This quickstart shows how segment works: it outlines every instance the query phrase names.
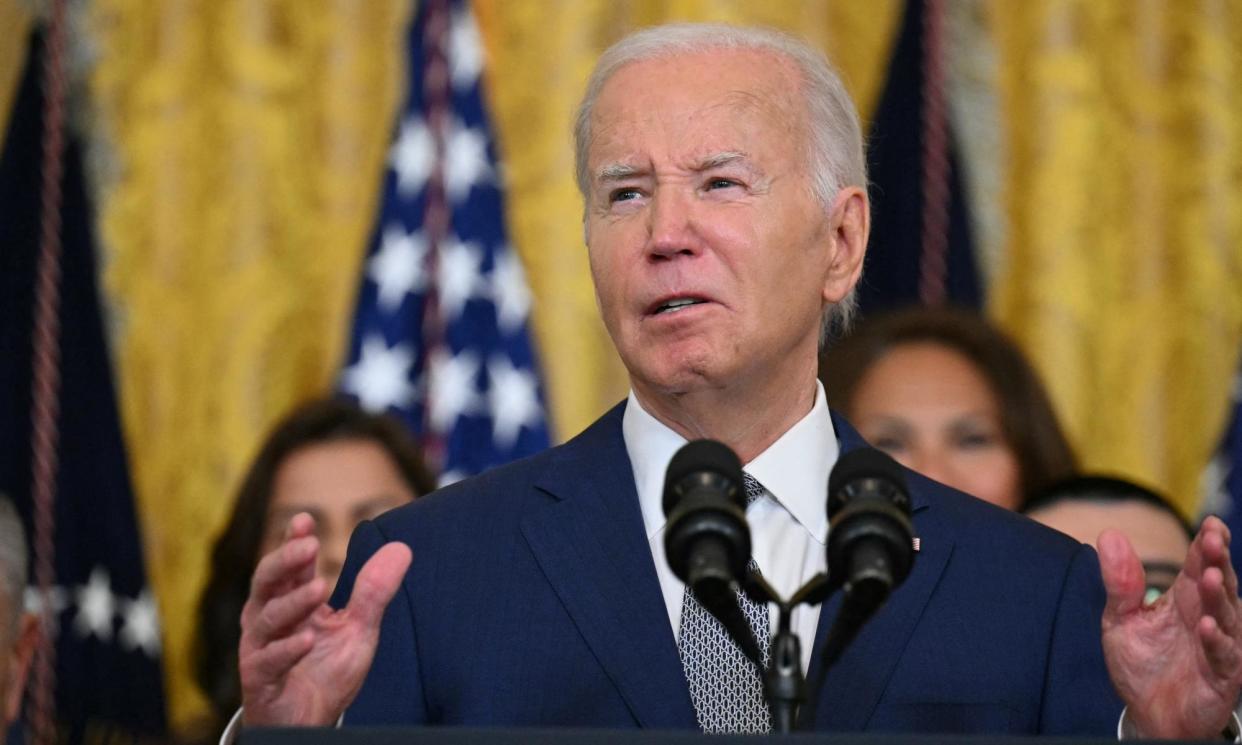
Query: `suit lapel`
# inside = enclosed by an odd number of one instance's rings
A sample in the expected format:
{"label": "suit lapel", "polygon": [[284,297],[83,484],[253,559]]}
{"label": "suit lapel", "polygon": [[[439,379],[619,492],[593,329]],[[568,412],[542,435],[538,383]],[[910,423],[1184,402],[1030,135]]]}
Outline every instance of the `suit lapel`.
{"label": "suit lapel", "polygon": [[611,678],[640,726],[651,728],[695,728],[697,724],[646,536],[631,468],[621,432],[622,404],[561,449],[557,461],[535,484],[556,499],[529,514],[522,522],[522,531],[543,572],[606,673]]}
{"label": "suit lapel", "polygon": [[[926,493],[911,479],[912,510],[915,528],[921,544],[910,575],[862,630],[826,677],[817,705],[816,730],[855,731],[865,728],[880,699],[910,637],[952,553],[953,541],[951,526],[940,524]],[[815,680],[818,674],[823,643],[840,607],[841,599],[839,592],[821,609],[808,679]],[[833,419],[842,453],[868,445],[846,421],[834,414]]]}

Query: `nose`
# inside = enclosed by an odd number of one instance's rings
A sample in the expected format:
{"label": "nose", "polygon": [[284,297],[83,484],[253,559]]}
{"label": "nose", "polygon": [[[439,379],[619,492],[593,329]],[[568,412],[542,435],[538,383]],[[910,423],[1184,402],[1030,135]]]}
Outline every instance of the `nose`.
{"label": "nose", "polygon": [[698,251],[699,239],[695,224],[693,201],[677,188],[670,186],[659,188],[654,192],[648,214],[648,254],[653,261],[669,260],[680,255],[695,255]]}
{"label": "nose", "polygon": [[921,448],[912,452],[909,457],[909,463],[903,464],[913,470],[935,481],[952,486],[953,482],[953,477],[942,453],[926,448]]}
{"label": "nose", "polygon": [[343,534],[339,531],[335,531],[328,535],[321,534],[321,545],[317,565],[317,573],[326,580],[329,588],[334,588],[342,568],[348,543],[347,534]]}

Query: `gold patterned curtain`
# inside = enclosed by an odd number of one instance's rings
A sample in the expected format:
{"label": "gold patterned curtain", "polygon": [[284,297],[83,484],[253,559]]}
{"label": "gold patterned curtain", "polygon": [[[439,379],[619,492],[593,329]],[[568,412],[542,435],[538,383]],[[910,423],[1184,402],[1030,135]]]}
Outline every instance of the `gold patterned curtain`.
{"label": "gold patterned curtain", "polygon": [[360,258],[377,200],[378,176],[403,82],[403,46],[409,3],[318,0],[167,0],[95,0],[91,8],[99,55],[92,85],[107,156],[100,202],[101,239],[106,251],[104,285],[113,305],[113,343],[123,420],[146,542],[147,566],[159,600],[165,641],[164,665],[174,726],[185,726],[204,708],[190,677],[190,646],[211,544],[230,511],[237,482],[265,430],[294,403],[329,389],[345,342]]}
{"label": "gold patterned curtain", "polygon": [[[147,544],[147,555],[164,622],[166,672],[173,725],[184,729],[205,709],[190,673],[189,646],[210,546],[229,512],[236,483],[265,429],[294,402],[329,388],[345,344],[360,260],[374,216],[388,136],[401,93],[404,36],[411,9],[407,0],[92,0],[93,28],[99,42],[92,88],[105,148],[100,230],[108,257],[105,282],[115,321],[113,341],[125,427]],[[507,162],[509,225],[535,293],[534,321],[558,435],[570,436],[625,394],[625,377],[598,319],[581,236],[581,205],[572,182],[571,111],[598,52],[629,29],[673,19],[761,23],[793,31],[822,46],[840,64],[864,111],[879,91],[899,6],[897,0],[827,3],[817,0],[781,3],[582,0],[537,3],[482,0],[474,5],[488,55],[487,83],[501,151]]]}
{"label": "gold patterned curtain", "polygon": [[1017,335],[1042,372],[1086,467],[1121,473],[1167,490],[1189,515],[1197,509],[1200,477],[1228,416],[1228,391],[1242,345],[1242,52],[1242,5],[1226,0],[1045,0],[989,4],[998,49],[1002,126],[1008,145],[1002,200],[1009,227],[993,297],[994,313]]}
{"label": "gold patterned curtain", "polygon": [[32,20],[30,10],[18,0],[0,0],[0,29],[7,41],[0,43],[0,133],[7,132],[9,118],[27,53],[27,38]]}
{"label": "gold patterned curtain", "polygon": [[[149,565],[162,608],[172,721],[183,728],[203,710],[189,673],[189,642],[210,546],[229,511],[236,482],[266,428],[294,402],[329,388],[344,349],[357,272],[374,215],[391,122],[404,90],[404,36],[413,0],[90,0],[100,217],[114,356]],[[977,37],[953,39],[987,73],[966,83],[996,96],[994,139],[976,150],[992,160],[967,165],[990,175],[981,196],[998,206],[985,231],[993,314],[1020,339],[1041,370],[1086,465],[1137,477],[1172,492],[1189,512],[1196,501],[1198,479],[1227,413],[1225,402],[1242,341],[1242,98],[1234,90],[1242,68],[1242,6],[1227,0],[1047,0],[1040,2],[962,1],[951,5]],[[674,19],[761,23],[793,31],[823,47],[840,66],[865,116],[881,88],[900,2],[601,0],[519,2],[480,0],[474,4],[489,59],[487,75],[492,113],[507,169],[509,225],[535,293],[534,321],[558,435],[570,436],[625,393],[624,375],[600,324],[586,267],[569,140],[571,111],[598,51],[632,28]],[[0,110],[5,116],[24,49],[1,44]],[[0,0],[0,28],[21,28],[30,21],[21,0]]]}

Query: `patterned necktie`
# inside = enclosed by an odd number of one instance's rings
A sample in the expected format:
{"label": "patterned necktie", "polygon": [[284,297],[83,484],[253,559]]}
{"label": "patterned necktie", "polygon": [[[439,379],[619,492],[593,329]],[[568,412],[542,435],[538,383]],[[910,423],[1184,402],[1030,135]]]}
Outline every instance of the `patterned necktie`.
{"label": "patterned necktie", "polygon": [[[759,673],[716,618],[698,602],[688,585],[684,594],[678,647],[699,725],[707,734],[746,733],[767,733],[771,731],[770,713],[763,694],[763,684]],[[752,601],[739,589],[738,602],[754,633],[760,649],[764,668],[769,664],[770,652],[768,605]],[[744,474],[748,506],[764,494],[764,488],[751,475]],[[748,569],[757,572],[756,562],[751,558]]]}

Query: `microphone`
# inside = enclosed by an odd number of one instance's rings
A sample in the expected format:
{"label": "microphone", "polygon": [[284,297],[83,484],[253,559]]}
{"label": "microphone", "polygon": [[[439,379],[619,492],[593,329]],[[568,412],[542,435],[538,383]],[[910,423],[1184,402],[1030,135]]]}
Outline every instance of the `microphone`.
{"label": "microphone", "polygon": [[867,621],[908,574],[913,562],[913,528],[910,518],[910,500],[902,469],[891,457],[874,448],[859,448],[842,455],[829,476],[827,511],[830,524],[827,549],[829,590],[844,589],[844,596],[840,610],[823,643],[820,665],[810,687],[812,694],[800,714],[800,725],[811,729],[815,726],[817,698],[828,669],[832,667]]}
{"label": "microphone", "polygon": [[829,479],[827,511],[830,525],[827,549],[830,585],[843,588],[854,609],[869,615],[885,601],[892,590],[907,577],[913,562],[913,528],[910,517],[910,498],[901,466],[888,455],[871,447],[853,450],[842,455],[833,469]]}
{"label": "microphone", "polygon": [[675,575],[691,588],[700,604],[718,619],[746,656],[761,670],[760,652],[752,630],[738,604],[736,588],[740,579],[746,575],[751,553],[751,539],[745,513],[744,481],[740,460],[730,448],[714,440],[698,440],[687,443],[675,454],[667,468],[662,506],[666,515],[665,546],[667,560]]}

